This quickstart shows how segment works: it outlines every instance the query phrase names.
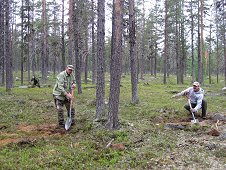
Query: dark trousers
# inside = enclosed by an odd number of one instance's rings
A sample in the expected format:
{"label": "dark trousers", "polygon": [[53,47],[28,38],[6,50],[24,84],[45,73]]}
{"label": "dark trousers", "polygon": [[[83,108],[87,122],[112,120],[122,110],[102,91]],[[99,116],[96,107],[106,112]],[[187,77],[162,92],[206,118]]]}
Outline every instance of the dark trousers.
{"label": "dark trousers", "polygon": [[[206,117],[207,103],[205,100],[202,100],[202,117]],[[183,107],[186,109],[189,111],[190,111],[190,107],[189,104],[187,104]],[[196,107],[197,104],[191,103],[192,108]]]}
{"label": "dark trousers", "polygon": [[[63,110],[64,104],[67,110],[67,116],[69,116],[70,110],[70,101],[66,99],[67,100],[61,100],[54,98],[56,107],[58,112],[58,122],[59,126],[65,127],[64,126],[64,108]],[[72,121],[72,125],[74,124],[75,110],[74,108],[71,108],[71,115]]]}

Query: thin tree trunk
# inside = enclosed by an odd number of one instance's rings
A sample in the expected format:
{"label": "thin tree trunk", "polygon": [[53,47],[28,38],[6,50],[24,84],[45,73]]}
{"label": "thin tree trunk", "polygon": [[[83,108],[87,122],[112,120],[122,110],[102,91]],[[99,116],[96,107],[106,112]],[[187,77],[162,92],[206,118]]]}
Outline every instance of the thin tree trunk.
{"label": "thin tree trunk", "polygon": [[[217,67],[216,73],[217,79],[217,83],[219,83],[219,35],[218,37],[219,32],[219,28],[218,21],[216,23],[216,33],[217,31],[216,36],[216,55],[217,63],[216,67]],[[216,7],[216,16],[218,14],[218,10]]]}
{"label": "thin tree trunk", "polygon": [[[198,4],[198,31],[197,29],[198,33],[198,80],[201,84],[202,72],[202,66],[201,51],[201,43],[200,28],[200,14],[199,3]],[[197,1],[200,2],[199,1],[201,0]]]}
{"label": "thin tree trunk", "polygon": [[198,11],[199,16],[198,17],[198,81],[201,83],[203,83],[203,66],[202,62],[203,54],[203,43],[204,45],[203,40],[203,0],[199,0],[200,2],[200,7]]}
{"label": "thin tree trunk", "polygon": [[42,34],[43,32],[42,39],[42,55],[41,53],[42,57],[41,57],[42,59],[42,79],[45,83],[47,79],[48,69],[48,62],[47,45],[47,17],[46,4],[46,0],[42,0],[42,25],[43,23],[42,30]]}
{"label": "thin tree trunk", "polygon": [[226,27],[225,18],[225,4],[226,6],[225,0],[222,2],[224,2],[223,5],[223,12],[224,10],[223,17],[223,43],[224,47],[223,45],[224,51],[224,78],[225,88],[226,86],[226,36],[225,38],[226,34],[225,36],[226,32],[226,28],[224,27]]}
{"label": "thin tree trunk", "polygon": [[192,5],[193,0],[191,0],[190,5],[191,10],[190,8],[191,12],[191,48],[192,62],[192,66],[191,64],[192,70],[192,81],[193,83],[195,79],[194,64],[194,23],[193,8],[193,3]]}
{"label": "thin tree trunk", "polygon": [[[27,49],[26,52],[27,50],[27,66],[28,78],[28,82],[29,82],[31,78],[30,73],[30,68],[31,70],[30,66],[31,64],[30,55],[30,51],[29,46],[31,40],[29,35],[28,37],[27,39],[27,43],[28,45],[26,45]],[[31,35],[31,31],[30,26],[31,28],[30,19],[30,15],[31,17],[30,10],[31,6],[30,5],[30,0],[28,0],[27,2],[26,0],[26,4],[28,8],[27,9],[27,15],[28,13],[27,19],[28,23],[27,28],[27,34],[30,35]]]}
{"label": "thin tree trunk", "polygon": [[1,46],[0,51],[0,86],[3,86],[5,81],[4,82],[5,77],[4,74],[5,76],[4,68],[5,70],[4,63],[4,45],[5,47],[4,42],[4,11],[3,13],[4,9],[4,0],[0,0],[0,48]]}
{"label": "thin tree trunk", "polygon": [[88,27],[87,30],[85,34],[86,34],[85,37],[85,49],[83,53],[84,55],[83,56],[85,61],[84,66],[84,72],[85,76],[84,79],[86,85],[88,82],[88,55],[89,57],[88,52]]}
{"label": "thin tree trunk", "polygon": [[92,84],[95,84],[96,82],[96,66],[97,68],[96,61],[96,56],[95,43],[96,45],[95,40],[95,24],[94,20],[95,18],[94,5],[95,5],[93,0],[92,1],[92,17],[91,21],[92,25]]}
{"label": "thin tree trunk", "polygon": [[157,50],[158,52],[157,40],[155,40],[155,50],[154,63],[154,76],[156,79],[157,71]]}
{"label": "thin tree trunk", "polygon": [[209,49],[209,84],[213,83],[210,81],[212,81],[211,78],[211,67],[212,69],[211,62],[211,54],[212,52],[211,47],[212,49],[211,43],[212,39],[211,41],[212,37],[212,24],[210,24],[210,36]]}
{"label": "thin tree trunk", "polygon": [[34,24],[34,0],[32,2],[33,8],[32,6],[33,11],[32,9],[32,14],[31,18],[32,16],[32,20],[31,23],[32,21],[31,28],[31,58],[30,56],[31,60],[31,63],[32,75],[35,76],[35,63],[36,65],[35,56],[35,30],[33,26]]}
{"label": "thin tree trunk", "polygon": [[144,60],[145,50],[145,41],[144,43],[145,37],[144,33],[145,27],[145,10],[144,5],[145,7],[144,2],[144,0],[142,2],[143,6],[142,17],[142,46],[141,51],[142,49],[141,53],[140,68],[140,79],[144,79],[143,74],[144,76],[145,68],[144,70],[145,66],[144,68],[144,62],[145,58]]}
{"label": "thin tree trunk", "polygon": [[167,32],[168,26],[168,5],[167,0],[165,0],[165,22],[164,20],[165,24],[164,35],[165,36],[164,43],[164,76],[163,83],[166,84],[166,79],[168,68],[168,36],[167,34],[168,30]]}
{"label": "thin tree trunk", "polygon": [[[89,57],[88,52],[88,46],[89,34],[88,29],[89,31],[89,27],[88,14],[86,13],[82,16],[84,16],[84,25],[83,23],[84,31],[84,45],[83,49],[84,65],[84,76],[85,74],[84,81],[86,85],[88,82],[88,62],[89,64],[88,60],[89,62],[88,57],[89,59],[88,55]],[[88,1],[86,0],[84,2],[84,10],[87,11],[88,11]]]}
{"label": "thin tree trunk", "polygon": [[[57,34],[57,21],[58,19],[56,11],[57,11],[57,5],[54,6],[55,9],[53,13],[53,32],[54,38],[53,42],[54,40],[52,47],[53,45],[53,59],[54,57],[53,64],[53,73],[55,77],[56,73],[57,63],[58,57],[56,56],[60,56],[58,54],[58,50],[57,48],[59,45],[57,37],[58,37]],[[69,36],[70,38],[70,34],[69,32]],[[69,38],[69,42],[70,44],[70,40]],[[69,22],[70,24],[70,21]]]}
{"label": "thin tree trunk", "polygon": [[23,71],[24,73],[24,33],[23,31],[24,27],[23,29],[24,25],[24,12],[23,8],[24,4],[24,0],[22,0],[21,13],[21,86],[23,85],[24,75]]}
{"label": "thin tree trunk", "polygon": [[179,16],[178,12],[179,14],[179,9],[178,2],[174,5],[176,5],[176,23],[175,28],[176,26],[176,36],[175,34],[176,38],[175,36],[176,40],[175,39],[176,43],[176,70],[177,80],[177,84],[178,84],[182,83],[180,81],[180,73],[181,69],[180,64],[181,61],[180,60],[179,54],[180,46],[180,40],[179,29],[179,25],[178,18],[179,20],[178,14]]}
{"label": "thin tree trunk", "polygon": [[10,27],[9,19],[10,17],[9,11],[10,9],[10,5],[9,1],[5,1],[5,48],[6,64],[6,91],[9,92],[10,92],[13,86],[13,75],[12,70],[13,72],[12,67],[12,55],[10,46],[11,42]]}
{"label": "thin tree trunk", "polygon": [[112,34],[112,39],[110,67],[110,87],[109,102],[108,121],[106,125],[109,129],[115,129],[119,128],[119,121],[118,117],[119,107],[120,84],[121,76],[121,68],[122,60],[121,62],[122,56],[122,29],[123,23],[122,25],[123,11],[123,0],[113,0],[113,5]]}
{"label": "thin tree trunk", "polygon": [[181,77],[180,79],[182,84],[184,84],[184,76],[186,73],[186,51],[185,47],[186,49],[186,42],[184,32],[185,28],[184,30],[184,16],[183,16],[181,24],[181,72],[180,77]]}
{"label": "thin tree trunk", "polygon": [[68,62],[69,64],[73,64],[73,48],[74,50],[73,45],[73,14],[74,4],[74,0],[69,0],[69,17],[68,22],[69,22],[68,26],[69,42],[67,43],[69,43],[68,47],[69,45],[68,50]]}
{"label": "thin tree trunk", "polygon": [[98,0],[98,11],[97,32],[97,83],[96,88],[97,86],[96,93],[96,119],[99,120],[104,114],[104,106],[105,88],[105,78],[104,71],[105,61],[104,57],[105,45],[104,36],[105,38],[105,10],[104,3],[105,5],[105,0]]}
{"label": "thin tree trunk", "polygon": [[64,31],[64,0],[62,0],[62,18],[61,33],[61,50],[62,54],[61,52],[62,58],[62,68],[60,69],[64,70],[66,68],[65,53],[65,44],[64,40],[65,42],[64,38],[65,40]]}
{"label": "thin tree trunk", "polygon": [[130,53],[131,75],[132,93],[132,104],[137,103],[139,102],[138,95],[138,90],[137,83],[138,85],[137,74],[137,69],[136,52],[136,45],[135,28],[135,19],[134,4],[134,0],[129,0],[129,27],[130,49]]}
{"label": "thin tree trunk", "polygon": [[80,26],[79,21],[80,23],[78,16],[79,13],[78,4],[80,2],[76,1],[75,2],[76,4],[74,9],[73,16],[73,22],[74,38],[74,42],[75,58],[75,74],[77,86],[78,92],[78,94],[81,94],[82,93],[81,80],[81,63],[80,59],[81,60],[79,52],[79,41],[80,37],[79,32],[79,24]]}

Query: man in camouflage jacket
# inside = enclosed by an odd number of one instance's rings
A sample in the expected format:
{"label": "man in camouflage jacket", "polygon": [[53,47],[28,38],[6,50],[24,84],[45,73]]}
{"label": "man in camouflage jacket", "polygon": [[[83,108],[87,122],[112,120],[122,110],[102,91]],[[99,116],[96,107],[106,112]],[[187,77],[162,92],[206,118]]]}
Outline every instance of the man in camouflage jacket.
{"label": "man in camouflage jacket", "polygon": [[[70,100],[71,100],[73,96],[71,94],[72,88],[73,90],[76,86],[75,81],[75,77],[73,73],[74,68],[73,65],[67,65],[66,69],[57,75],[57,78],[56,83],[53,89],[53,95],[55,103],[58,113],[58,121],[59,127],[64,127],[64,112],[63,108],[65,104],[65,108],[66,106],[68,116],[69,116],[70,108]],[[74,120],[75,110],[74,108],[71,108],[71,111],[72,125],[74,124]]]}

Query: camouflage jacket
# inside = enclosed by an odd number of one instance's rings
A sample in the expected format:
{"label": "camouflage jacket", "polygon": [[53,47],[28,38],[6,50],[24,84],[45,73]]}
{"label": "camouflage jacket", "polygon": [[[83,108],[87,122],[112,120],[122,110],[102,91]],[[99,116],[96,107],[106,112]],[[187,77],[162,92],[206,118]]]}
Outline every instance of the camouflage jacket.
{"label": "camouflage jacket", "polygon": [[70,92],[71,92],[71,86],[74,82],[75,84],[75,78],[74,74],[68,75],[66,71],[67,70],[63,71],[59,74],[58,73],[56,83],[53,89],[53,96],[60,100],[65,100],[66,98],[66,94]]}

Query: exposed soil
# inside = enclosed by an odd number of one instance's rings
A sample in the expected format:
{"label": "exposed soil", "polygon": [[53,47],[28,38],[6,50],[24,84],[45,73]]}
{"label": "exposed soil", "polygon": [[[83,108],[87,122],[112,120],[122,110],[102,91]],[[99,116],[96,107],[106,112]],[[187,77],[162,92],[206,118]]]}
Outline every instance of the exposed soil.
{"label": "exposed soil", "polygon": [[56,124],[52,124],[36,125],[38,126],[32,125],[21,124],[17,126],[17,131],[21,131],[26,133],[28,135],[24,137],[18,137],[18,135],[10,133],[1,133],[0,131],[1,136],[2,136],[6,137],[4,139],[0,139],[0,147],[3,147],[1,146],[6,145],[14,143],[18,144],[23,143],[34,141],[37,139],[44,138],[49,138],[52,136],[61,136],[66,134],[67,132],[62,128],[58,128]]}

